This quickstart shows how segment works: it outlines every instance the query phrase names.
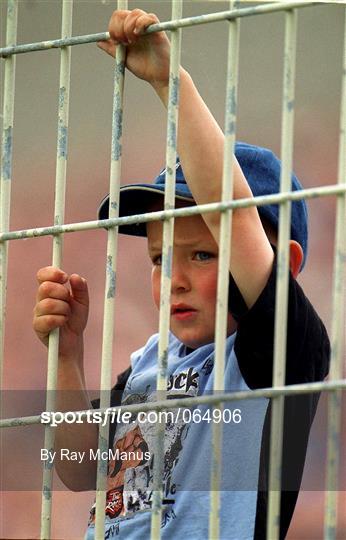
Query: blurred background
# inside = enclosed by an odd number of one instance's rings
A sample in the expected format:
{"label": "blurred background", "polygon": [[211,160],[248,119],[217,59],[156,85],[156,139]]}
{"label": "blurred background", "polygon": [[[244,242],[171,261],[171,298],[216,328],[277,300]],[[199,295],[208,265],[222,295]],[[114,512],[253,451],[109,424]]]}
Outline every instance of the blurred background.
{"label": "blurred background", "polygon": [[[338,151],[344,21],[344,5],[321,5],[299,9],[295,114],[294,170],[304,186],[310,187],[336,183]],[[53,223],[59,72],[60,57],[58,49],[17,55],[11,217],[10,230],[47,226]],[[65,223],[95,220],[99,202],[108,191],[110,154],[113,81],[112,59],[92,44],[72,47],[72,63]],[[4,388],[10,392],[6,417],[39,414],[44,400],[47,353],[31,331],[32,311],[35,302],[37,269],[51,263],[53,241],[49,237],[12,241],[9,248],[8,295],[5,352]],[[284,32],[284,14],[279,13],[241,19],[237,139],[267,147],[280,154],[282,71]],[[39,449],[44,438],[41,427],[10,428],[3,434],[2,469],[6,477],[2,499],[1,538],[24,539],[39,537],[41,497]],[[128,366],[130,353],[140,347],[158,327],[158,317],[151,299],[150,284],[150,265],[144,240],[122,236],[119,240],[113,378]],[[166,115],[158,99],[146,84],[127,73],[125,86],[122,183],[151,181],[165,163]],[[85,370],[89,388],[96,394],[100,379],[103,303],[106,250],[106,231],[99,230],[64,235],[63,267],[67,273],[78,272],[88,280],[91,300],[90,316],[85,338]],[[192,76],[204,99],[219,123],[223,127],[226,78],[227,21],[184,29],[182,44],[182,63]],[[309,258],[299,281],[329,330],[331,326],[331,298],[335,213],[335,197],[309,201],[310,239]],[[323,538],[324,473],[326,457],[326,399],[321,399],[311,436],[302,490],[288,536],[290,540]],[[55,484],[52,538],[68,540],[83,537],[94,494],[67,492],[56,477]],[[50,0],[28,0],[19,2],[18,44],[60,38],[61,2]],[[116,6],[114,1],[74,0],[73,36],[107,31],[109,17]],[[340,486],[338,539],[346,538],[345,432],[343,438]],[[228,9],[228,2],[208,1],[184,1],[184,17]],[[130,9],[137,7],[157,14],[162,21],[171,19],[169,1],[129,1]],[[5,46],[6,0],[0,0],[1,46]],[[4,74],[1,60],[1,79]]]}

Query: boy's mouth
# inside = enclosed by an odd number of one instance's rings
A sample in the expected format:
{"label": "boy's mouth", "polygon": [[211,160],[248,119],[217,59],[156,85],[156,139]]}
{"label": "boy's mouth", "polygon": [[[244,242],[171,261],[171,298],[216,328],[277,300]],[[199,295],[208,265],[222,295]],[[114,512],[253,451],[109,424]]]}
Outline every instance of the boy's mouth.
{"label": "boy's mouth", "polygon": [[184,320],[189,319],[189,318],[194,316],[197,312],[198,311],[193,308],[185,304],[180,303],[178,304],[173,304],[171,307],[171,315],[176,319],[180,320]]}

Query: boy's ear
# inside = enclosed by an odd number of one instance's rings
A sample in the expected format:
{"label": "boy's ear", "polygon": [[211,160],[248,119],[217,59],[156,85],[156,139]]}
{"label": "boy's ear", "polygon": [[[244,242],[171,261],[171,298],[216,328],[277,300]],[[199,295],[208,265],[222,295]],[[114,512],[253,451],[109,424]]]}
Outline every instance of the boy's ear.
{"label": "boy's ear", "polygon": [[294,278],[297,278],[297,276],[301,267],[303,259],[303,252],[302,248],[298,242],[294,240],[290,240],[289,246],[290,252],[290,269]]}

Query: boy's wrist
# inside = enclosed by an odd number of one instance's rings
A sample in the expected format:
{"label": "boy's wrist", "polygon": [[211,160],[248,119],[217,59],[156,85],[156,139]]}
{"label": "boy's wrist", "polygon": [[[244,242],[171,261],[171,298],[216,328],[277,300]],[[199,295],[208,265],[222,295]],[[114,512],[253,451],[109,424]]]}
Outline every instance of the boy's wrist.
{"label": "boy's wrist", "polygon": [[167,108],[168,104],[169,86],[167,81],[167,83],[159,83],[155,81],[151,83],[151,85],[161,101],[166,108]]}
{"label": "boy's wrist", "polygon": [[[168,107],[169,89],[169,79],[166,81],[153,81],[150,83],[153,88],[162,102],[166,108]],[[179,69],[180,81],[184,79],[191,79],[191,78],[188,72],[187,72],[181,65]]]}
{"label": "boy's wrist", "polygon": [[59,351],[59,363],[63,364],[70,363],[79,363],[83,361],[84,349],[84,345],[83,334],[77,338],[75,343],[67,349],[69,350]]}
{"label": "boy's wrist", "polygon": [[58,368],[58,390],[78,390],[85,389],[84,365],[83,360],[83,346],[77,350],[75,350],[69,354],[59,355]]}

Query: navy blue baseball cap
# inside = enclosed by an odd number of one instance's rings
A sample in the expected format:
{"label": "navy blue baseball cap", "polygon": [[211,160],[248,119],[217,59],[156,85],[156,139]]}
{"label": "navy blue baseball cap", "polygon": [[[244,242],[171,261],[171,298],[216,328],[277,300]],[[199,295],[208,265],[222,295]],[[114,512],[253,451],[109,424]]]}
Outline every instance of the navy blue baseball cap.
{"label": "navy blue baseball cap", "polygon": [[[241,142],[235,142],[235,155],[246,178],[254,196],[259,196],[280,193],[280,182],[281,162],[271,150]],[[120,200],[119,213],[120,217],[140,214],[148,212],[153,203],[161,199],[165,188],[165,170],[164,168],[151,184],[128,184],[120,187]],[[304,256],[301,270],[306,262],[308,242],[308,220],[307,207],[304,199],[292,202],[291,211],[291,239],[295,240],[301,245]],[[177,199],[191,203],[195,202],[184,177],[183,171],[178,158],[176,165],[176,183],[175,194]],[[257,207],[261,218],[265,220],[278,231],[279,213],[279,206],[271,204]],[[119,233],[146,237],[146,223],[119,226]],[[99,208],[99,219],[108,219],[109,197],[105,196]],[[302,187],[296,176],[292,172],[292,191],[302,190]]]}

